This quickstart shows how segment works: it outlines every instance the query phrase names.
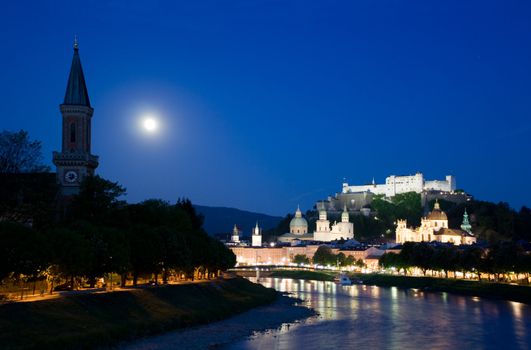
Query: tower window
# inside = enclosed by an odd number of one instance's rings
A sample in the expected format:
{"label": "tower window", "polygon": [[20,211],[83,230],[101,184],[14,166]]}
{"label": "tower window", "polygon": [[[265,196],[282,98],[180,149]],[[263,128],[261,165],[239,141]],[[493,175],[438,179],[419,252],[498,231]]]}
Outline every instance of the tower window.
{"label": "tower window", "polygon": [[71,123],[70,126],[70,142],[76,142],[76,127],[75,123]]}

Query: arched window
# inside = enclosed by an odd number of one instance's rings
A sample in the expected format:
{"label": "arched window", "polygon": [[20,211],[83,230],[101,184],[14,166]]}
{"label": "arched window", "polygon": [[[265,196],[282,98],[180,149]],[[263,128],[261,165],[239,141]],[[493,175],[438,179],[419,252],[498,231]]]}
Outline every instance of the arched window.
{"label": "arched window", "polygon": [[76,143],[76,125],[73,121],[70,125],[70,142],[74,143],[75,141]]}

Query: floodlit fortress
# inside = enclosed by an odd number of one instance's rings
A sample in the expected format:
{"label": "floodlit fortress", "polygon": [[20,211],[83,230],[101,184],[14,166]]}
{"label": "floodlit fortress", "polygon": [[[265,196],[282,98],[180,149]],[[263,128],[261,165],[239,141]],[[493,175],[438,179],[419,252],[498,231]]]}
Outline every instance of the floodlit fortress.
{"label": "floodlit fortress", "polygon": [[424,191],[431,191],[452,192],[456,190],[456,181],[454,176],[448,175],[445,180],[425,180],[422,173],[416,173],[415,175],[399,176],[391,175],[386,178],[385,184],[376,184],[374,180],[371,184],[365,185],[350,185],[346,182],[343,183],[342,189],[342,193],[370,192],[379,195],[384,195],[387,197],[392,197],[398,194],[409,192],[413,192],[420,193]]}

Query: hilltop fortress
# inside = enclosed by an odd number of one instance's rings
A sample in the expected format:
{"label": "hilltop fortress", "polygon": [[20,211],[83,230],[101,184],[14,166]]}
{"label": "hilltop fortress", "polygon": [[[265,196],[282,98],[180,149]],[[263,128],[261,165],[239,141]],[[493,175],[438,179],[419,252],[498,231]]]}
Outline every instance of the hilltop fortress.
{"label": "hilltop fortress", "polygon": [[420,193],[421,197],[421,205],[425,206],[431,201],[437,199],[442,199],[456,203],[463,203],[471,197],[462,191],[457,191],[456,180],[453,175],[447,175],[444,180],[426,180],[421,172],[416,174],[403,176],[391,175],[387,177],[384,184],[377,184],[373,179],[372,183],[363,185],[351,185],[344,180],[341,191],[323,201],[321,200],[317,201],[315,205],[316,208],[323,206],[328,213],[339,213],[345,206],[353,215],[362,214],[367,216],[371,214],[370,206],[374,197],[381,194],[387,198],[391,198],[399,194],[410,192]]}
{"label": "hilltop fortress", "polygon": [[452,192],[456,190],[456,182],[455,177],[451,175],[447,175],[445,180],[425,180],[422,173],[416,173],[415,175],[399,176],[391,175],[386,178],[385,184],[376,184],[374,180],[368,185],[349,185],[346,181],[342,185],[342,193],[369,192],[379,195],[384,195],[387,197],[393,197],[398,194],[409,192],[421,193],[424,191],[431,191]]}

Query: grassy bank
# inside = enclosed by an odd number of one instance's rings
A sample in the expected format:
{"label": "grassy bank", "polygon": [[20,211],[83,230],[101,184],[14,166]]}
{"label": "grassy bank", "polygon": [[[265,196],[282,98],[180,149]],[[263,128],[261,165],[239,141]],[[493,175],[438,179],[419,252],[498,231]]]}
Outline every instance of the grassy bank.
{"label": "grassy bank", "polygon": [[[426,291],[455,293],[463,295],[508,300],[531,304],[531,287],[497,283],[483,282],[453,279],[448,279],[425,277],[398,276],[381,274],[356,274],[353,276],[363,281],[363,284],[385,287],[414,288],[422,289]],[[335,272],[292,270],[277,270],[272,272],[271,277],[276,277],[300,279],[326,281],[333,281]]]}
{"label": "grassy bank", "polygon": [[173,285],[109,293],[76,295],[36,302],[6,304],[0,307],[0,349],[63,348],[88,348],[116,343],[119,341],[162,332],[183,327],[216,321],[257,306],[272,302],[277,296],[275,291],[250,282],[242,278],[182,285]]}
{"label": "grassy bank", "polygon": [[355,275],[362,280],[364,284],[380,286],[384,287],[415,288],[431,291],[440,292],[446,292],[464,295],[508,300],[531,304],[531,287],[506,284],[452,279],[448,279],[425,277],[418,277],[400,276],[377,274],[369,274],[361,275]]}
{"label": "grassy bank", "polygon": [[329,281],[333,281],[337,273],[324,271],[318,271],[296,270],[276,270],[271,273],[269,277],[274,277],[289,278],[310,280]]}

